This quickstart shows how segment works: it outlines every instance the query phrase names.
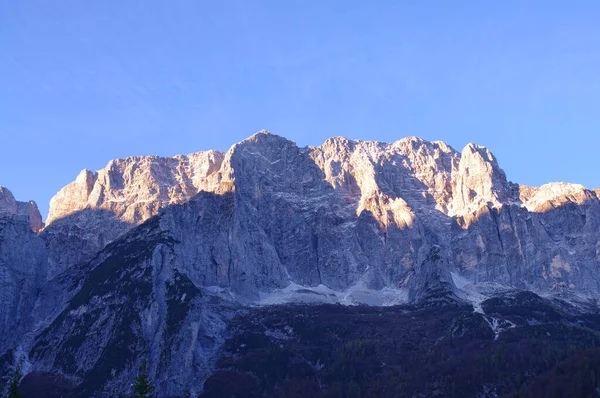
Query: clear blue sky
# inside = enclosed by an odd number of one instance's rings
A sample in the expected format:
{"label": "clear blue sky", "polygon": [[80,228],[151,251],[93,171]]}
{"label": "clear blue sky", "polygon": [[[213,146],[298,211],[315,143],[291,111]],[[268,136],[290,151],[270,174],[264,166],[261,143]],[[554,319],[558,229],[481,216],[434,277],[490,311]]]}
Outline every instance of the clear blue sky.
{"label": "clear blue sky", "polygon": [[600,146],[600,1],[340,1],[326,0],[156,1],[144,0],[84,1],[0,0],[0,184],[11,189],[20,200],[36,199],[45,216],[51,196],[84,169],[101,169],[112,158],[143,154],[170,155],[208,149],[224,149],[263,128],[304,145],[318,145],[330,136],[389,141],[412,135],[447,142],[459,150],[470,141],[490,147],[512,181],[534,185],[559,180],[581,183],[590,187],[600,186],[598,150]]}

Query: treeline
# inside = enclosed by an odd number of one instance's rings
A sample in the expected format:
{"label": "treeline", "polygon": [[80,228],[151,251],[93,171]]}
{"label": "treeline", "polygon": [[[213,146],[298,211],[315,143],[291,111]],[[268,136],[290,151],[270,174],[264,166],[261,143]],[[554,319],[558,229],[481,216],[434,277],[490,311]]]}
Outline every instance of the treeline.
{"label": "treeline", "polygon": [[[231,323],[221,357],[214,372],[205,382],[202,398],[260,398],[264,397],[299,398],[440,396],[449,397],[505,396],[515,398],[596,396],[600,389],[600,315],[574,317],[557,313],[549,318],[544,306],[537,304],[528,309],[520,304],[515,307],[498,307],[513,323],[498,334],[491,329],[487,319],[469,306],[454,305],[429,308],[403,307],[354,307],[335,305],[305,306],[272,306],[259,308],[240,315]],[[134,385],[128,388],[133,398],[158,398],[148,370],[147,362],[143,359]],[[11,377],[6,396],[19,398],[20,371],[18,367]]]}
{"label": "treeline", "polygon": [[[155,390],[151,379],[148,373],[147,364],[147,360],[143,359],[139,372],[134,384],[132,398],[155,398],[154,392]],[[0,397],[5,398],[38,398],[34,396],[24,396],[20,390],[20,384],[23,376],[20,364],[16,365],[3,392]]]}
{"label": "treeline", "polygon": [[[291,309],[283,307],[265,308],[240,319],[225,347],[228,354],[221,359],[216,370],[204,384],[203,398],[232,397],[322,397],[397,397],[424,396],[471,397],[490,395],[521,397],[597,396],[589,393],[600,389],[600,339],[597,331],[582,324],[570,324],[561,319],[544,324],[524,325],[503,331],[497,339],[485,319],[470,308],[453,307],[435,308],[408,312],[401,308],[365,308],[334,306],[313,307]],[[274,338],[269,336],[283,336],[286,329],[294,332],[286,338]]]}

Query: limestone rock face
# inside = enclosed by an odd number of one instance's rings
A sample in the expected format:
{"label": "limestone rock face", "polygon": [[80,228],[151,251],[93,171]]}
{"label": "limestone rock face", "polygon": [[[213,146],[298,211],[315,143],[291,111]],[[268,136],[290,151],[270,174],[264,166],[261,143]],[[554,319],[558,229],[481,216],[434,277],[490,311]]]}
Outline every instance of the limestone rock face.
{"label": "limestone rock face", "polygon": [[20,215],[4,216],[0,217],[0,353],[21,337],[16,331],[18,323],[30,323],[29,315],[35,304],[38,291],[46,280],[47,269],[46,256],[44,241],[33,232],[29,217]]}
{"label": "limestone rock face", "polygon": [[48,272],[47,279],[50,280],[68,268],[87,262],[98,252],[108,244],[130,229],[134,224],[122,221],[111,212],[103,209],[83,209],[53,222],[44,229],[40,234],[46,245],[48,256]]}
{"label": "limestone rock face", "polygon": [[446,263],[446,259],[440,246],[433,245],[425,258],[414,270],[409,276],[407,282],[409,289],[409,299],[411,302],[431,305],[443,305],[455,302],[462,302],[458,294],[458,290],[454,283],[449,267]]}
{"label": "limestone rock face", "polygon": [[[53,214],[67,214],[74,209],[82,209],[51,223],[43,233],[49,249],[51,275],[56,275],[70,264],[81,263],[118,236],[153,215],[168,202],[182,205],[167,207],[160,215],[160,224],[179,244],[174,246],[181,270],[198,286],[216,286],[229,289],[248,300],[258,300],[262,293],[280,289],[292,283],[304,286],[323,286],[339,291],[358,285],[371,289],[401,286],[403,279],[427,258],[430,247],[440,245],[446,266],[477,283],[494,282],[543,292],[568,291],[590,294],[600,291],[596,279],[597,248],[598,200],[595,192],[576,185],[557,183],[535,188],[510,184],[491,151],[470,143],[460,153],[441,142],[428,142],[412,136],[393,143],[355,141],[336,137],[317,147],[300,148],[287,139],[262,131],[233,146],[226,154],[207,152],[176,158],[133,158],[111,162],[108,168],[95,174],[85,172],[55,197]],[[67,197],[75,202],[67,205]]]}
{"label": "limestone rock face", "polygon": [[456,215],[471,213],[490,203],[496,206],[511,201],[511,186],[507,181],[505,173],[501,170],[496,159],[488,149],[474,144],[469,144],[462,150],[459,166],[453,177],[453,197],[449,214]]}
{"label": "limestone rock face", "polygon": [[533,202],[528,202],[539,211],[529,211],[526,206],[508,205],[497,207],[485,206],[476,212],[457,218],[450,241],[454,266],[459,268],[461,273],[476,283],[493,282],[542,293],[567,293],[595,297],[600,293],[599,274],[599,251],[600,203],[592,191],[585,191],[580,198],[589,197],[579,205],[575,197],[563,196],[545,201],[541,207]]}
{"label": "limestone rock face", "polygon": [[549,291],[561,290],[596,292],[596,283],[584,275],[596,273],[596,234],[598,198],[596,192],[575,184],[555,183],[536,188],[509,183],[495,156],[484,147],[469,143],[460,153],[443,142],[430,142],[411,136],[390,144],[333,137],[320,146],[301,148],[284,138],[262,131],[233,146],[227,153],[211,151],[170,158],[134,157],[109,162],[108,167],[95,173],[84,171],[53,198],[44,237],[48,249],[50,278],[75,264],[83,263],[123,233],[170,206],[160,221],[178,238],[182,266],[196,285],[210,284],[230,288],[247,297],[259,297],[261,291],[280,288],[292,282],[305,286],[324,285],[333,289],[346,289],[359,283],[369,287],[397,286],[409,270],[423,262],[432,244],[441,246],[449,268],[459,270],[476,282],[494,282]]}
{"label": "limestone rock face", "polygon": [[174,157],[140,156],[110,161],[105,168],[94,173],[88,170],[83,170],[75,181],[66,186],[52,198],[47,223],[49,224],[83,209],[101,209],[109,211],[122,221],[133,224],[139,224],[157,213],[160,208],[170,204],[185,202],[201,190],[214,191],[218,182],[215,178],[223,159],[223,153],[216,151],[205,151],[186,156],[180,155]]}
{"label": "limestone rock face", "polygon": [[40,231],[44,226],[41,215],[38,209],[37,205],[34,201],[24,202],[17,201],[14,197],[11,191],[4,187],[0,186],[0,217],[22,216],[28,218],[32,231],[36,233]]}
{"label": "limestone rock face", "polygon": [[[51,280],[43,285],[31,318],[40,330],[23,330],[28,339],[24,344],[32,369],[54,369],[77,380],[80,397],[102,390],[113,396],[131,393],[125,389],[135,370],[130,366],[143,352],[148,353],[151,371],[160,395],[182,395],[187,389],[197,392],[210,369],[228,318],[246,304],[272,303],[291,288],[338,303],[349,297],[362,297],[366,303],[382,291],[402,302],[445,304],[471,300],[465,286],[532,291],[549,296],[595,298],[600,296],[600,203],[597,192],[575,184],[555,183],[536,188],[510,183],[491,151],[470,143],[460,153],[446,144],[411,137],[387,144],[334,137],[317,147],[298,147],[293,141],[262,131],[237,144],[225,153],[206,152],[170,158],[136,157],[113,161],[96,173],[85,171],[53,198],[47,226],[41,234],[49,257],[45,276]],[[10,255],[28,270],[36,269],[24,253]],[[27,250],[37,259],[45,256],[43,248]],[[18,244],[11,231],[11,246]],[[38,245],[31,232],[31,246]],[[187,369],[175,375],[172,369]]]}
{"label": "limestone rock face", "polygon": [[354,202],[358,200],[359,204],[356,210],[359,215],[364,209],[374,214],[383,225],[398,222],[402,225],[409,224],[413,211],[434,209],[445,214],[452,197],[452,175],[458,168],[460,156],[454,149],[442,142],[428,142],[416,137],[408,137],[391,144],[365,141],[353,141],[340,137],[327,140],[321,147],[311,148],[311,157],[324,173],[326,180],[335,188],[343,191],[349,201]]}
{"label": "limestone rock face", "polygon": [[224,154],[217,151],[205,151],[186,156],[180,155],[174,157],[140,156],[110,161],[104,169],[94,172],[83,170],[74,181],[66,186],[52,198],[46,228],[42,235],[47,245],[50,260],[49,279],[72,266],[90,260],[93,255],[126,231],[153,216],[162,208],[171,204],[186,202],[199,191],[215,191],[218,186],[219,171]]}
{"label": "limestone rock face", "polygon": [[35,304],[38,291],[46,280],[47,268],[47,257],[44,242],[36,233],[43,227],[42,218],[34,201],[22,202],[16,201],[11,191],[0,186],[0,353],[10,346],[20,337],[16,331],[20,323],[26,323],[31,321],[29,315]]}

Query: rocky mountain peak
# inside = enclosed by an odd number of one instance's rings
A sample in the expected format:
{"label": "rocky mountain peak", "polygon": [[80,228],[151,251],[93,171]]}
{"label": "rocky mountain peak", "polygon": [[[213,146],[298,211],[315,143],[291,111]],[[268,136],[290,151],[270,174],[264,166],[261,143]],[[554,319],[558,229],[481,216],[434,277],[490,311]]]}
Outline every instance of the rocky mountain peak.
{"label": "rocky mountain peak", "polygon": [[473,176],[480,174],[488,175],[493,179],[495,183],[506,183],[506,176],[504,172],[499,166],[496,158],[488,148],[472,143],[468,143],[461,152],[461,158],[462,170]]}
{"label": "rocky mountain peak", "polygon": [[0,353],[4,350],[8,344],[20,337],[16,328],[21,317],[28,315],[34,305],[37,293],[46,277],[46,254],[43,241],[38,234],[43,227],[42,219],[35,202],[20,202],[15,199],[11,191],[4,187],[0,187]]}
{"label": "rocky mountain peak", "polygon": [[283,146],[296,146],[295,142],[284,137],[270,132],[267,130],[261,130],[256,133],[234,145],[231,147],[230,151],[234,152],[250,148],[259,149],[264,151],[275,150]]}
{"label": "rocky mountain peak", "polygon": [[49,213],[47,219],[47,224],[50,224],[56,220],[88,207],[88,200],[93,190],[99,174],[85,169],[79,173],[74,182],[71,183],[64,187],[51,199],[50,204]]}
{"label": "rocky mountain peak", "polygon": [[450,214],[459,215],[471,213],[490,203],[496,207],[510,199],[510,188],[504,172],[500,167],[495,156],[485,147],[470,143],[461,151],[459,166],[453,178],[453,199],[450,209]]}
{"label": "rocky mountain peak", "polygon": [[[254,140],[259,138],[260,137],[266,137],[270,136],[275,137],[281,137],[271,133],[271,132],[265,129],[263,129],[258,131],[246,139],[247,140]],[[245,141],[244,139],[242,142]]]}
{"label": "rocky mountain peak", "polygon": [[[342,137],[332,137],[318,147],[298,148],[294,142],[263,129],[234,146],[227,152],[209,151],[171,157],[141,156],[113,160],[103,169],[95,173],[85,170],[73,182],[62,189],[51,201],[48,223],[83,209],[102,209],[112,212],[119,220],[137,225],[157,213],[159,209],[169,204],[185,202],[200,191],[224,193],[234,190],[248,178],[256,179],[256,170],[263,170],[264,174],[261,180],[275,182],[286,167],[295,167],[294,173],[307,173],[301,183],[314,180],[325,180],[336,190],[342,192],[348,201],[356,203],[357,215],[366,210],[381,215],[380,223],[387,225],[395,220],[404,225],[414,212],[432,207],[444,214],[457,215],[473,212],[489,202],[499,205],[505,198],[508,183],[493,154],[485,148],[474,144],[467,145],[461,154],[441,141],[430,142],[418,137],[405,137],[393,143],[352,140]],[[313,170],[315,164],[322,175]],[[291,180],[288,185],[295,186]]]}
{"label": "rocky mountain peak", "polygon": [[[502,304],[493,297],[522,290],[560,298],[588,301],[595,309],[600,288],[600,193],[575,184],[555,183],[536,188],[510,184],[495,157],[487,148],[469,143],[460,154],[446,143],[409,137],[390,143],[333,137],[316,147],[298,147],[293,141],[262,131],[222,152],[208,151],[171,157],[141,156],[113,160],[96,173],[85,169],[53,198],[49,225],[38,235],[31,232],[26,218],[0,217],[0,315],[0,337],[0,354],[17,347],[32,371],[52,370],[73,379],[78,387],[73,396],[88,397],[101,390],[108,396],[126,396],[141,354],[147,355],[159,395],[176,396],[201,391],[229,331],[225,329],[234,315],[252,308],[290,302],[390,305],[411,303],[405,310],[446,317],[449,310],[463,312],[478,323],[449,320],[438,327],[453,337],[463,338],[470,323],[490,340],[516,325],[516,319],[502,321],[492,308]],[[12,193],[0,190],[0,208],[7,214],[19,213]],[[294,330],[274,333],[269,326],[269,336],[291,337]],[[522,324],[532,326],[528,315]],[[243,347],[237,340],[235,350]]]}
{"label": "rocky mountain peak", "polygon": [[74,181],[63,188],[51,199],[48,224],[81,210],[88,209],[103,209],[111,212],[122,221],[136,224],[142,222],[157,213],[159,209],[169,204],[185,202],[201,190],[214,191],[217,184],[214,179],[225,156],[222,152],[210,150],[186,155],[179,155],[172,157],[146,156],[137,156],[120,159],[111,160],[104,169],[94,172],[83,170]]}
{"label": "rocky mountain peak", "polygon": [[88,260],[106,245],[131,228],[142,223],[159,212],[163,208],[172,204],[185,203],[200,191],[215,192],[219,190],[221,177],[219,172],[225,156],[223,152],[211,150],[184,155],[177,155],[172,157],[146,156],[135,156],[122,159],[111,160],[106,167],[96,172],[83,170],[74,181],[63,188],[51,199],[47,225],[44,234],[49,254],[49,273],[51,277],[74,265]]}
{"label": "rocky mountain peak", "polygon": [[569,203],[581,205],[589,201],[598,200],[599,190],[589,190],[579,184],[573,184],[561,182],[556,182],[543,185],[539,187],[520,186],[519,191],[520,199],[525,207],[531,211],[537,212],[546,211]]}
{"label": "rocky mountain peak", "polygon": [[11,191],[4,187],[0,186],[0,217],[17,216],[26,217],[29,221],[32,231],[38,233],[44,226],[41,215],[36,203],[33,201],[23,202],[17,201]]}
{"label": "rocky mountain peak", "polygon": [[[53,273],[87,258],[128,229],[145,221],[169,205],[185,203],[202,191],[222,195],[230,193],[256,211],[268,213],[270,218],[279,217],[278,210],[290,215],[294,210],[288,207],[266,209],[269,194],[282,203],[288,200],[299,213],[320,207],[327,201],[339,201],[335,217],[371,217],[383,231],[421,228],[433,225],[448,225],[455,216],[461,226],[469,225],[491,209],[512,205],[532,211],[553,208],[566,203],[580,203],[597,198],[596,193],[568,184],[553,184],[539,188],[519,186],[508,181],[496,158],[486,147],[468,143],[460,153],[442,141],[428,141],[418,137],[406,137],[391,143],[355,140],[342,137],[331,137],[318,147],[298,147],[295,142],[263,130],[234,145],[227,152],[207,151],[170,157],[140,156],[111,160],[105,168],[95,172],[84,170],[52,199],[46,235]],[[67,246],[75,248],[86,246],[85,255],[79,250],[63,250]],[[76,253],[70,260],[63,257],[70,252]]]}

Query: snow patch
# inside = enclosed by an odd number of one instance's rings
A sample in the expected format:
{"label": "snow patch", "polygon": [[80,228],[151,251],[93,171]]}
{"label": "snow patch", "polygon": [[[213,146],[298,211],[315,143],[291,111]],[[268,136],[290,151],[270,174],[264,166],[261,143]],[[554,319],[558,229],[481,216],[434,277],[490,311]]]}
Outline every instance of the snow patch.
{"label": "snow patch", "polygon": [[408,302],[408,289],[403,289],[385,288],[381,290],[375,290],[367,288],[363,283],[359,283],[344,291],[336,291],[322,284],[315,286],[304,286],[292,282],[284,288],[270,292],[264,292],[260,294],[260,298],[259,305],[267,305],[291,303],[325,303],[349,305],[390,306],[406,303]]}
{"label": "snow patch", "polygon": [[484,314],[481,304],[484,301],[489,297],[479,292],[476,286],[467,279],[460,275],[454,272],[451,272],[452,279],[455,285],[463,294],[463,298],[470,302],[473,306],[474,312]]}
{"label": "snow patch", "polygon": [[500,333],[509,329],[516,327],[516,324],[510,321],[505,319],[501,319],[493,317],[484,316],[485,321],[486,321],[494,333],[495,335],[494,340],[498,340]]}

